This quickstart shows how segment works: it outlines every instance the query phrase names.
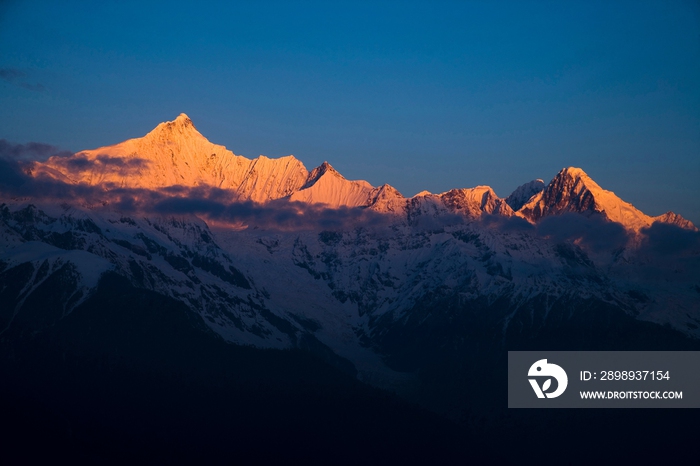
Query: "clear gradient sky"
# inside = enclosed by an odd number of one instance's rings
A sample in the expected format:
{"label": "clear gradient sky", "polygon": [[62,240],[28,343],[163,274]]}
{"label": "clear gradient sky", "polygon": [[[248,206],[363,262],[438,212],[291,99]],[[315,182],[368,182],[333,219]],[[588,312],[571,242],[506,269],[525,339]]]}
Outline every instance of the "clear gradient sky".
{"label": "clear gradient sky", "polygon": [[366,179],[375,186],[387,182],[409,196],[425,189],[434,192],[486,183],[504,197],[520,184],[536,178],[550,179],[564,166],[579,166],[601,185],[653,216],[671,209],[700,225],[700,3],[695,1],[379,2],[233,2],[229,5],[188,1],[149,2],[7,1],[0,1],[0,137],[16,143],[43,142],[74,151],[107,145],[143,135],[158,124],[185,112],[208,139],[246,157],[296,155],[309,169],[327,160],[349,179]]}

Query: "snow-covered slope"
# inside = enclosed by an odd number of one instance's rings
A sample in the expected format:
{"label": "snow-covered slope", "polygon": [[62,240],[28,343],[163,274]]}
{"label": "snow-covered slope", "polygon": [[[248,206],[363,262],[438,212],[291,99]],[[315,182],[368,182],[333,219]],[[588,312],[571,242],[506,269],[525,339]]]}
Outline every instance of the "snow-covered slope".
{"label": "snow-covered slope", "polygon": [[[436,225],[397,217],[389,224],[360,224],[345,230],[278,231],[255,229],[237,231],[221,227],[213,229],[195,216],[138,217],[107,208],[87,209],[52,205],[41,207],[18,203],[0,207],[0,287],[6,311],[0,311],[1,327],[12,329],[23,316],[24,301],[50,295],[62,310],[41,326],[62,318],[95,291],[100,275],[108,271],[126,277],[133,286],[148,289],[183,303],[207,325],[227,341],[264,348],[306,347],[308,343],[351,361],[364,379],[389,387],[410,376],[398,373],[384,359],[385,352],[396,351],[394,335],[408,328],[420,335],[435,325],[474,319],[479,331],[496,339],[512,333],[535,332],[593,308],[669,325],[685,333],[700,336],[697,277],[700,269],[697,253],[688,253],[667,264],[664,258],[614,250],[592,255],[574,243],[562,243],[538,236],[534,230],[501,231],[477,220]],[[409,214],[420,217],[448,209],[439,196],[426,194],[410,200]],[[489,206],[489,190],[481,188],[468,193],[458,192],[457,210],[473,204],[474,214]],[[664,270],[664,280],[658,280],[657,270]],[[12,296],[6,295],[9,288],[18,291]],[[60,283],[52,289],[42,284]]]}
{"label": "snow-covered slope", "polygon": [[85,299],[96,287],[101,274],[109,270],[127,278],[133,286],[148,289],[183,302],[200,316],[205,323],[227,340],[262,347],[289,347],[294,341],[294,324],[280,329],[264,303],[264,288],[257,286],[251,278],[234,263],[230,255],[219,247],[205,222],[193,216],[138,218],[110,210],[83,210],[68,206],[48,206],[42,209],[30,204],[19,203],[12,205],[2,204],[0,228],[0,275],[4,281],[26,281],[15,298],[4,296],[4,303],[21,313],[23,302],[34,293],[45,294],[38,286],[57,272],[66,275],[53,279],[61,281],[66,296],[64,305],[66,314]]}
{"label": "snow-covered slope", "polygon": [[251,161],[243,180],[236,189],[239,198],[262,203],[288,196],[298,190],[306,181],[309,174],[302,162],[291,155],[277,159],[270,159],[262,155]]}

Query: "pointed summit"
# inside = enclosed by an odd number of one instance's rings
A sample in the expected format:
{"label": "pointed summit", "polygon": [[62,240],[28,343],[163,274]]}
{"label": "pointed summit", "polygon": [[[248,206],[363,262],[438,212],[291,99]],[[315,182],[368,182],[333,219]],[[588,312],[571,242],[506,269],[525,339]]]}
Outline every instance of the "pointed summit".
{"label": "pointed summit", "polygon": [[196,131],[196,129],[192,121],[185,113],[181,113],[176,119],[168,123],[176,127],[184,129],[190,128]]}
{"label": "pointed summit", "polygon": [[675,213],[671,211],[669,211],[659,216],[653,217],[653,220],[659,222],[672,224],[684,229],[686,229],[694,231],[698,231],[698,228],[691,222],[680,215]]}
{"label": "pointed summit", "polygon": [[60,174],[71,182],[110,187],[146,188],[151,189],[177,185],[190,187],[206,185],[224,188],[238,187],[250,162],[247,158],[237,156],[222,146],[213,144],[197,131],[189,117],[182,112],[175,120],[158,124],[152,131],[140,138],[130,139],[118,144],[80,152],[69,158],[49,159],[40,169],[50,176],[56,177]]}
{"label": "pointed summit", "polygon": [[506,199],[506,203],[515,211],[519,210],[524,205],[535,195],[543,191],[545,187],[545,185],[542,179],[537,179],[522,185],[515,189]]}
{"label": "pointed summit", "polygon": [[523,215],[532,221],[537,221],[545,216],[562,214],[567,212],[590,213],[597,211],[593,191],[599,193],[603,191],[582,169],[574,167],[563,169],[556,175],[545,189],[530,199],[520,210]]}
{"label": "pointed summit", "polygon": [[321,165],[313,169],[309,174],[307,179],[301,190],[309,187],[316,183],[324,174],[329,173],[337,176],[343,179],[346,179],[325,160]]}
{"label": "pointed summit", "polygon": [[374,211],[386,213],[405,213],[407,199],[395,188],[387,184],[374,188],[370,193],[370,197],[368,206]]}
{"label": "pointed summit", "polygon": [[337,173],[338,173],[331,165],[329,162],[325,161],[318,167],[317,167],[319,170],[325,173],[327,171],[331,171]]}
{"label": "pointed summit", "polygon": [[578,213],[586,215],[598,214],[609,220],[620,224],[630,231],[638,231],[642,228],[649,226],[655,221],[659,221],[676,224],[685,228],[695,228],[691,223],[679,216],[665,214],[655,218],[648,216],[610,191],[603,189],[580,168],[570,167],[561,170],[552,180],[543,191],[533,197],[516,213],[534,223],[546,216],[568,213]]}
{"label": "pointed summit", "polygon": [[186,114],[182,113],[174,120],[161,123],[144,137],[156,140],[160,142],[179,142],[183,138],[194,138],[206,140],[206,138],[200,134],[189,117]]}
{"label": "pointed summit", "polygon": [[499,214],[507,216],[513,216],[513,211],[504,200],[498,197],[491,187],[487,186],[477,186],[473,188],[461,189],[453,189],[438,196],[449,211],[473,217],[479,217],[482,213],[495,214]]}
{"label": "pointed summit", "polygon": [[346,179],[327,162],[312,170],[302,188],[290,196],[290,200],[318,204],[324,204],[331,207],[348,206],[346,207],[367,206],[371,201],[371,194],[374,188],[367,182],[363,180],[351,181]]}

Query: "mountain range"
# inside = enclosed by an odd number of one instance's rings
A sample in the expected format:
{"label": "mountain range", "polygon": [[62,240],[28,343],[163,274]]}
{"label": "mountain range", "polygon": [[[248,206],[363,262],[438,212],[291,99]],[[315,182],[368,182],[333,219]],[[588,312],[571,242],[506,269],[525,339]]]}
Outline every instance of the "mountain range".
{"label": "mountain range", "polygon": [[[504,349],[696,349],[700,347],[700,235],[692,223],[672,212],[652,218],[603,188],[579,168],[563,168],[547,185],[540,179],[525,183],[504,199],[487,186],[454,189],[437,195],[425,191],[408,198],[387,184],[375,187],[364,181],[349,181],[326,162],[310,171],[295,157],[247,159],[207,140],[184,114],[143,136],[116,145],[48,158],[45,162],[7,164],[0,186],[0,348],[14,375],[43,362],[66,365],[67,374],[76,372],[64,358],[86,345],[85,371],[91,371],[97,354],[115,371],[141,366],[143,357],[157,362],[147,372],[172,366],[185,385],[194,383],[171,358],[160,351],[155,342],[166,341],[184,361],[190,361],[186,348],[223,342],[230,347],[303,351],[354,380],[396,393],[435,412],[470,424],[498,405],[505,386],[503,375],[490,369],[504,363]],[[229,350],[205,350],[206,359]],[[470,374],[482,374],[477,384]],[[47,385],[44,377],[33,386]]]}
{"label": "mountain range", "polygon": [[[181,300],[227,341],[264,347],[290,347],[307,337],[317,339],[332,352],[370,371],[386,372],[380,335],[415,320],[415,307],[448,299],[467,309],[506,305],[497,320],[499,332],[508,332],[517,316],[548,303],[594,299],[642,319],[670,325],[682,332],[699,337],[697,250],[690,247],[682,259],[692,268],[669,282],[650,277],[652,267],[664,267],[664,260],[654,258],[649,243],[664,225],[679,227],[678,234],[696,237],[697,227],[673,212],[652,218],[601,187],[578,168],[563,168],[546,187],[540,179],[525,184],[503,199],[486,185],[436,194],[422,192],[408,199],[387,184],[375,188],[365,181],[348,181],[326,162],[309,172],[293,155],[273,160],[263,156],[250,160],[209,142],[183,113],[173,121],[162,123],[144,137],[68,156],[55,156],[22,168],[31,181],[83,188],[79,198],[74,191],[47,199],[40,193],[6,199],[2,207],[2,275],[24,282],[9,298],[2,327],[10,331],[24,304],[53,274],[65,274],[70,285],[60,300],[61,315],[69,313],[92,295],[101,275],[109,270],[128,278],[131,283]],[[541,318],[545,320],[553,304],[546,304]],[[533,314],[527,325],[542,325]],[[287,217],[305,221],[288,226]],[[437,315],[432,309],[422,325]],[[258,217],[273,220],[258,224]]]}
{"label": "mountain range", "polygon": [[488,186],[451,190],[437,195],[424,191],[408,199],[388,184],[375,188],[364,180],[348,181],[327,162],[309,172],[301,161],[292,156],[271,159],[262,155],[252,160],[234,154],[224,147],[211,143],[197,131],[189,117],[182,113],[174,121],[162,123],[142,138],[131,139],[115,145],[81,152],[69,157],[55,156],[44,163],[35,163],[30,170],[34,176],[47,176],[66,183],[99,186],[107,190],[117,188],[132,188],[159,190],[175,187],[198,188],[215,188],[227,191],[237,201],[251,201],[262,203],[283,199],[332,208],[343,207],[365,207],[377,212],[410,215],[414,211],[447,211],[470,217],[477,217],[484,213],[506,216],[519,216],[533,223],[546,216],[572,212],[588,214],[596,213],[635,232],[657,221],[670,223],[689,229],[696,229],[691,223],[673,212],[654,217],[648,216],[595,183],[583,170],[571,167],[560,171],[547,187],[542,180],[534,180],[519,187],[506,199],[501,198]]}
{"label": "mountain range", "polygon": [[[693,224],[674,212],[650,217],[597,184],[581,168],[564,168],[546,185],[541,178],[524,184],[502,199],[487,185],[405,197],[392,186],[347,180],[327,162],[309,171],[295,156],[247,159],[205,139],[184,113],[141,137],[114,145],[27,163],[0,158],[0,372],[14,389],[4,399],[21,401],[28,393],[60,415],[85,427],[78,429],[101,459],[104,444],[132,445],[137,459],[144,437],[171,452],[173,443],[204,445],[227,457],[230,428],[250,452],[268,448],[270,431],[301,458],[322,443],[335,452],[339,436],[321,427],[337,418],[352,419],[342,432],[344,450],[367,441],[381,450],[388,431],[399,457],[413,458],[412,447],[423,442],[429,458],[434,458],[436,442],[467,456],[453,421],[501,454],[500,437],[518,437],[522,448],[545,435],[566,451],[572,426],[553,416],[542,422],[504,412],[505,370],[506,351],[524,349],[597,350],[700,350],[700,234]],[[281,419],[315,419],[304,427],[324,441],[287,434],[296,427],[279,423]],[[606,418],[611,440],[624,430],[634,442],[642,435],[629,419],[618,425]],[[171,420],[151,425],[132,438],[133,422],[126,415]],[[395,400],[387,405],[388,392],[449,419],[437,420]],[[601,428],[595,416],[578,421],[577,439]],[[188,413],[172,417],[169,403],[185,404]],[[685,431],[669,430],[669,440],[681,442]],[[103,392],[120,401],[109,410]],[[230,420],[245,419],[246,432]],[[193,428],[206,418],[210,428]],[[98,425],[103,437],[89,437]],[[71,431],[59,426],[57,439]],[[398,426],[393,419],[414,420]],[[27,419],[22,410],[13,419]]]}

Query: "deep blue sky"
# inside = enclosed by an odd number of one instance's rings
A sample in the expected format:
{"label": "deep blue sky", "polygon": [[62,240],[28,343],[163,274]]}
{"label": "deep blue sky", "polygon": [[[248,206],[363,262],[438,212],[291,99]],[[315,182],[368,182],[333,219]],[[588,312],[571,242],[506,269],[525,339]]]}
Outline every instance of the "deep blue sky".
{"label": "deep blue sky", "polygon": [[187,112],[203,135],[245,157],[295,155],[311,168],[327,160],[348,178],[363,178],[376,185],[388,182],[408,196],[425,189],[435,192],[487,183],[503,197],[520,184],[536,178],[548,180],[564,166],[580,166],[600,184],[653,216],[672,209],[700,225],[700,5],[695,1],[574,2],[569,0],[548,2],[289,2],[243,2],[226,7],[193,1],[141,2],[3,1],[0,5],[0,137],[17,143],[44,142],[74,151],[110,144],[143,135],[159,123]]}

